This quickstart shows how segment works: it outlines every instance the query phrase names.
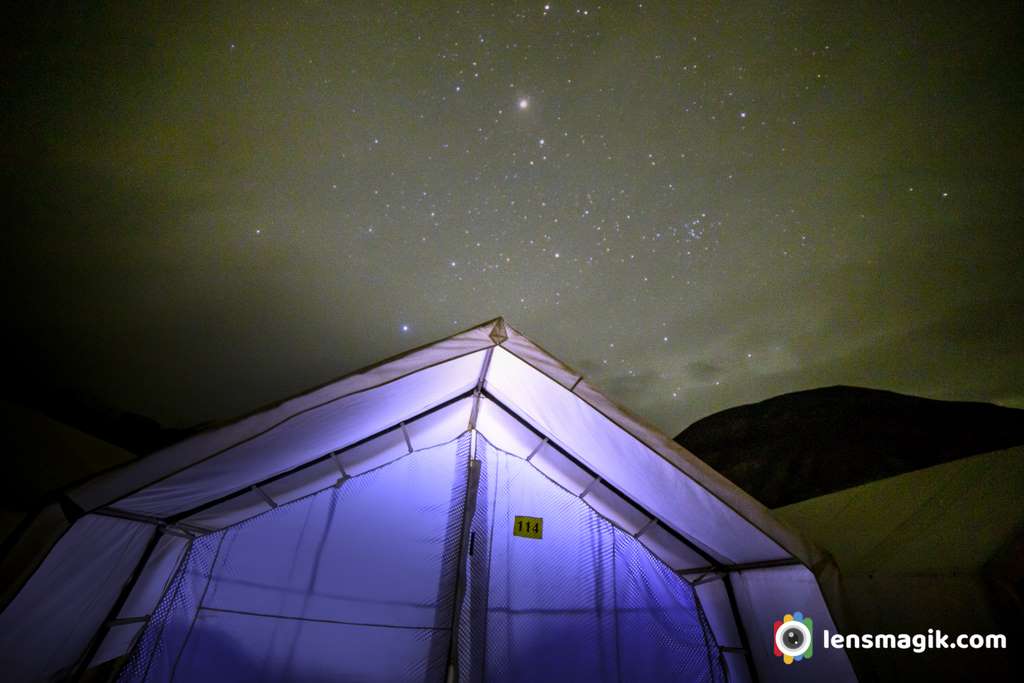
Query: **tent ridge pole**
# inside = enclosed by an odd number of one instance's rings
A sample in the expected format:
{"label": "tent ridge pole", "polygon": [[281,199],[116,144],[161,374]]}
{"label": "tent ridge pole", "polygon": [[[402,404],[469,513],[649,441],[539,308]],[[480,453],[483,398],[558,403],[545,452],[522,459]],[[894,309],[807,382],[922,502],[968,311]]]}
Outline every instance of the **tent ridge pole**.
{"label": "tent ridge pole", "polygon": [[167,520],[157,517],[124,511],[117,508],[109,507],[103,507],[88,513],[103,516],[116,518],[159,526],[167,525]]}
{"label": "tent ridge pole", "polygon": [[468,426],[468,430],[475,430],[475,426],[477,420],[482,389],[488,373],[493,353],[494,347],[490,347],[486,351],[481,367],[481,370],[474,389],[474,395],[472,408]]}
{"label": "tent ridge pole", "polygon": [[548,442],[548,437],[542,437],[540,441],[533,449],[527,457],[525,458],[525,462],[529,463],[536,455]]}
{"label": "tent ridge pole", "polygon": [[[705,583],[709,583],[713,581],[721,580],[723,575],[712,571],[710,571],[700,575],[698,578],[689,583],[695,587]],[[685,572],[677,569],[676,573],[685,579]]]}
{"label": "tent ridge pole", "polygon": [[676,573],[681,575],[688,574],[704,574],[714,572],[724,573],[748,571],[751,570],[803,565],[802,562],[794,558],[784,558],[786,559],[760,561],[747,563],[725,564],[720,564],[716,566],[708,566],[676,570]]}
{"label": "tent ridge pole", "polygon": [[638,539],[652,527],[658,524],[658,519],[653,517],[649,521],[642,526],[633,536]]}
{"label": "tent ridge pole", "polygon": [[347,479],[349,476],[346,471],[340,459],[337,450],[330,453],[331,460],[332,459],[339,470],[342,479]]}
{"label": "tent ridge pole", "polygon": [[210,533],[209,529],[183,523],[174,523],[166,519],[142,514],[128,512],[115,508],[106,507],[93,510],[87,514],[128,520],[156,526],[167,534],[182,536],[190,539]]}
{"label": "tent ridge pole", "polygon": [[412,445],[409,433],[406,427],[405,420],[399,423],[402,434],[406,444],[408,453],[412,453],[414,449]]}
{"label": "tent ridge pole", "polygon": [[262,498],[269,507],[273,509],[278,507],[278,504],[258,485],[252,485],[251,490],[261,496]]}
{"label": "tent ridge pole", "polygon": [[124,625],[129,625],[135,623],[141,623],[148,622],[152,616],[148,614],[143,616],[135,617],[117,618],[106,622],[109,627]]}
{"label": "tent ridge pole", "polygon": [[578,497],[582,499],[586,497],[601,481],[601,477],[595,476],[594,478],[585,488],[579,495]]}

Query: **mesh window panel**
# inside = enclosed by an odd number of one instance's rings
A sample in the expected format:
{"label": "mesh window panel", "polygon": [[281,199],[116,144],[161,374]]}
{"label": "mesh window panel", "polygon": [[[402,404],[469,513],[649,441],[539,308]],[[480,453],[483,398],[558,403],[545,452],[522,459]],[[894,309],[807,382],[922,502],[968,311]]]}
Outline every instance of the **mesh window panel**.
{"label": "mesh window panel", "polygon": [[182,563],[164,595],[158,604],[119,676],[119,681],[154,681],[169,680],[174,661],[183,646],[201,599],[202,592],[209,581],[216,552],[223,536],[222,532],[201,537],[192,542]]}
{"label": "mesh window panel", "polygon": [[455,441],[405,456],[348,480],[338,488],[331,487],[194,542],[188,558],[157,609],[120,679],[124,681],[392,681],[442,681],[447,661],[469,450],[468,434]]}
{"label": "mesh window panel", "polygon": [[[474,675],[461,680],[514,681],[685,681],[718,683],[725,680],[720,654],[693,590],[637,540],[613,526],[579,498],[566,491],[522,459],[489,446],[481,438],[477,453],[485,463],[474,522],[476,550],[486,549],[487,560],[470,557],[470,586],[483,596],[469,595],[464,616],[472,620],[460,641],[460,672],[473,671]],[[517,515],[544,519],[540,539],[513,534]]]}

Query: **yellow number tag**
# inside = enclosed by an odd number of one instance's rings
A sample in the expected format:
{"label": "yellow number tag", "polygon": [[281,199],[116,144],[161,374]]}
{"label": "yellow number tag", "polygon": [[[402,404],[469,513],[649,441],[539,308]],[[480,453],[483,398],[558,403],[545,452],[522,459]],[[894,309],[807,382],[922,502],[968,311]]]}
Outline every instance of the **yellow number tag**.
{"label": "yellow number tag", "polygon": [[516,516],[514,522],[513,535],[523,537],[537,539],[541,539],[543,531],[543,519],[539,518],[523,516]]}

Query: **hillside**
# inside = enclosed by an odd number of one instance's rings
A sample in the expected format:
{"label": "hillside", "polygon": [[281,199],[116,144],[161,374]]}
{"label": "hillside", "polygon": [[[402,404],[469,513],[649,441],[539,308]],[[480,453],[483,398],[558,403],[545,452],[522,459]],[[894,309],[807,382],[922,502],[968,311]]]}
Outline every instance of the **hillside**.
{"label": "hillside", "polygon": [[697,421],[675,437],[678,442],[766,505],[774,508],[875,480],[976,454],[1024,444],[1024,411],[982,403],[940,401],[866,388],[836,386],[786,394],[753,404],[730,408]]}

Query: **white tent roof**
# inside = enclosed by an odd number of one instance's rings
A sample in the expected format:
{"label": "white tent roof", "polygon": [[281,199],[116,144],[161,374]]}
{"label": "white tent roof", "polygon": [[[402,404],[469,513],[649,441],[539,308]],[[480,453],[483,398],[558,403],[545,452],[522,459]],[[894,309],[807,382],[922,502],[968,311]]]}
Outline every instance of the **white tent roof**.
{"label": "white tent roof", "polygon": [[[790,610],[815,613],[816,623],[834,631],[840,600],[836,567],[828,556],[773,517],[768,510],[680,446],[609,400],[574,370],[567,367],[499,318],[365,369],[222,426],[205,431],[132,464],[113,470],[66,493],[86,514],[85,518],[110,517],[187,534],[201,534],[224,528],[410,452],[450,440],[474,427],[496,447],[526,458],[548,478],[583,500],[616,526],[634,536],[681,577],[694,584],[724,654],[753,679],[772,680],[853,680],[849,662],[842,653],[819,652],[815,666],[780,667],[772,654],[769,624]],[[173,556],[163,536],[160,556]]]}
{"label": "white tent roof", "polygon": [[[382,432],[397,436],[396,426],[474,390],[481,376],[485,359],[490,363],[482,384],[484,397],[494,398],[621,492],[654,514],[661,525],[674,530],[708,551],[722,564],[740,564],[795,559],[812,568],[825,558],[819,551],[773,517],[767,509],[679,445],[610,401],[572,370],[498,319],[374,366],[221,427],[204,432],[70,491],[69,497],[87,511],[103,508],[165,519],[259,483]],[[467,411],[470,402],[452,404]]]}

